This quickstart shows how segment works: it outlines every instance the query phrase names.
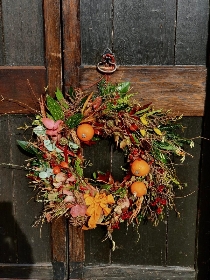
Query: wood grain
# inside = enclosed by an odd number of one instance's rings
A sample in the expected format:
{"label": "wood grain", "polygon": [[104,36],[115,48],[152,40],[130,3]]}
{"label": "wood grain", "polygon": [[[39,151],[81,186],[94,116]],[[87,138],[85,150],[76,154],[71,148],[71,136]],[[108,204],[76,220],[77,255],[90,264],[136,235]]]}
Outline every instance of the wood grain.
{"label": "wood grain", "polygon": [[143,1],[135,0],[130,1],[116,0],[114,3],[114,23],[113,28],[114,52],[116,56],[117,63],[120,65],[173,65],[174,61],[175,23],[176,17],[176,1],[172,0],[163,1],[161,0],[152,1],[144,0]]}
{"label": "wood grain", "polygon": [[[70,86],[77,87],[79,83],[79,67],[81,63],[80,33],[80,0],[63,0],[62,3],[62,13],[63,33],[62,31],[63,39],[63,60],[64,82],[64,90],[67,91]],[[75,262],[79,266],[83,264],[84,258],[84,234],[81,228],[77,228],[69,225],[69,264],[70,274],[75,268]]]}
{"label": "wood grain", "polygon": [[202,145],[200,165],[200,175],[198,203],[197,230],[198,241],[196,245],[197,255],[198,257],[195,264],[198,270],[198,280],[207,279],[209,278],[209,271],[210,249],[209,251],[210,245],[210,240],[209,236],[210,228],[210,205],[209,201],[210,193],[209,174],[210,158],[210,142],[206,139],[210,139],[210,74],[208,68],[207,91],[205,106],[205,114],[203,119],[202,134],[203,138],[201,143]]}
{"label": "wood grain", "polygon": [[5,279],[9,280],[20,279],[20,280],[27,279],[36,279],[53,280],[52,265],[51,263],[33,264],[21,264],[21,265],[13,263],[14,264],[0,264],[0,279]]}
{"label": "wood grain", "polygon": [[174,280],[172,279],[195,280],[195,271],[189,268],[175,267],[150,266],[144,266],[132,265],[128,266],[124,265],[118,265],[102,266],[88,266],[84,268],[84,279],[87,280],[97,279],[98,280],[113,280],[117,279],[121,280],[130,279],[152,280],[157,279],[161,279]]}
{"label": "wood grain", "polygon": [[101,1],[95,0],[89,1],[81,0],[80,10],[81,18],[81,37],[82,59],[82,64],[85,65],[89,64],[94,65],[98,63],[101,59],[103,53],[107,47],[112,48],[113,35],[112,30],[113,32],[113,7],[112,0]]}
{"label": "wood grain", "polygon": [[2,12],[2,35],[3,35],[0,39],[2,41],[0,45],[2,47],[0,50],[3,54],[4,58],[1,65],[15,66],[26,65],[44,65],[44,50],[43,21],[42,0],[33,1],[17,0],[19,1],[13,0],[8,1],[6,0],[1,0]]}
{"label": "wood grain", "polygon": [[[192,150],[189,146],[184,148],[192,157],[188,156],[182,165],[179,159],[175,158],[176,170],[177,176],[181,182],[188,185],[181,190],[176,190],[176,198],[175,200],[177,211],[181,213],[179,218],[173,211],[169,213],[168,226],[168,265],[182,266],[194,268],[194,260],[197,259],[197,254],[195,244],[195,240],[197,213],[196,204],[197,206],[199,184],[201,148],[201,139],[198,138],[194,140],[195,146]],[[184,132],[182,133],[183,137],[188,139],[201,136],[202,134],[202,117],[191,117],[189,118],[183,118],[182,123],[185,128]]]}
{"label": "wood grain", "polygon": [[80,229],[82,228],[76,227],[72,227],[74,226],[69,225],[69,231],[70,241],[69,248],[70,264],[71,262],[75,262],[79,263],[84,261],[84,231]]}
{"label": "wood grain", "polygon": [[[1,130],[0,139],[0,164],[1,162],[0,169],[0,173],[5,175],[0,177],[0,210],[4,211],[4,215],[0,216],[0,249],[1,252],[0,257],[0,263],[9,262],[17,263],[17,238],[15,230],[16,222],[14,218],[13,197],[13,188],[12,184],[13,180],[13,174],[12,170],[1,164],[4,163],[10,163],[12,160],[10,149],[11,145],[10,129],[10,121],[9,116],[0,116],[0,132]],[[11,240],[10,245],[10,251],[6,242],[3,242],[3,237],[5,236]]]}
{"label": "wood grain", "polygon": [[60,9],[61,9],[59,0],[43,0],[44,13],[44,17],[45,37],[45,53],[47,73],[47,79],[48,91],[51,96],[54,96],[54,93],[57,87],[61,89],[62,87],[62,61],[61,38],[61,24],[60,26],[61,20]]}
{"label": "wood grain", "polygon": [[[33,189],[29,187],[29,181],[26,176],[27,172],[22,168],[10,168],[12,179],[12,203],[14,210],[14,218],[16,222],[16,226],[15,230],[17,238],[17,253],[18,263],[45,263],[51,261],[50,238],[50,227],[46,224],[41,227],[41,234],[42,238],[40,238],[40,225],[37,227],[31,227],[37,215],[38,216],[42,209],[42,204],[35,202]],[[24,151],[20,149],[17,144],[17,140],[27,140],[31,139],[32,133],[31,129],[24,130],[18,129],[26,124],[30,127],[32,119],[31,116],[23,115],[9,115],[9,121],[8,130],[4,132],[4,133],[9,135],[11,143],[10,148],[11,163],[15,164],[18,166],[22,166],[26,164],[25,160],[29,160],[29,155],[26,155]]]}
{"label": "wood grain", "polygon": [[[107,232],[106,227],[98,226],[96,229],[92,230],[85,231],[85,264],[101,264],[99,263],[109,264],[111,260],[110,257],[111,253],[110,242],[108,239],[104,240]],[[104,173],[112,171],[111,152],[111,142],[108,140],[102,140],[97,143],[93,145],[88,147],[88,146],[84,147],[84,158],[92,164],[87,166],[84,171],[84,175],[88,178],[92,178],[93,172],[100,171]],[[118,175],[115,168],[115,174],[117,178],[117,174]],[[119,173],[119,168],[118,171]]]}
{"label": "wood grain", "polygon": [[52,223],[52,249],[53,261],[66,263],[66,237],[67,231],[66,233],[67,228],[66,225],[66,221],[64,217],[57,219]]}
{"label": "wood grain", "polygon": [[[36,214],[40,213],[42,206],[40,203],[36,203],[33,198],[34,194],[28,185],[29,182],[25,176],[27,172],[21,167],[29,157],[17,146],[17,140],[27,140],[31,138],[31,132],[29,128],[27,131],[17,129],[25,124],[30,125],[31,121],[30,117],[25,115],[2,115],[0,118],[0,129],[1,133],[0,138],[0,173],[4,175],[0,179],[0,211],[5,214],[0,217],[0,269],[0,277],[20,277],[27,278],[34,273],[41,275],[41,268],[43,267],[42,275],[47,279],[52,279],[49,274],[52,274],[50,243],[50,233],[49,226],[45,225],[41,228],[42,239],[40,237],[40,227],[36,228],[32,227]],[[14,266],[11,265],[13,262]]]}
{"label": "wood grain", "polygon": [[0,4],[0,65],[4,65],[6,64],[5,47],[4,30],[3,14],[2,5],[2,1]]}
{"label": "wood grain", "polygon": [[[203,66],[182,66],[178,67],[164,66],[134,66],[130,67],[120,66],[116,72],[110,77],[110,83],[129,81],[131,84],[131,88],[130,93],[137,93],[134,98],[139,101],[143,105],[152,102],[154,108],[161,108],[165,110],[170,109],[173,113],[186,116],[203,116],[204,112],[204,105],[206,93],[206,68]],[[81,79],[81,86],[82,88],[92,84],[98,80],[101,76],[96,71],[96,67],[82,67],[80,71]]]}
{"label": "wood grain", "polygon": [[70,86],[77,87],[79,83],[79,67],[81,63],[80,30],[80,0],[63,0],[62,3],[63,27],[63,53],[64,81],[64,85],[67,90]]}
{"label": "wood grain", "polygon": [[208,33],[209,9],[209,0],[204,0],[200,1],[198,0],[194,1],[186,0],[179,0],[177,8],[176,34],[175,55],[175,65],[206,65],[206,60]]}
{"label": "wood grain", "polygon": [[2,66],[0,69],[0,83],[1,93],[0,114],[14,114],[18,114],[35,113],[35,111],[39,109],[38,99],[41,94],[44,94],[45,90],[44,89],[46,85],[46,71],[45,67],[41,66],[13,67],[6,67]]}

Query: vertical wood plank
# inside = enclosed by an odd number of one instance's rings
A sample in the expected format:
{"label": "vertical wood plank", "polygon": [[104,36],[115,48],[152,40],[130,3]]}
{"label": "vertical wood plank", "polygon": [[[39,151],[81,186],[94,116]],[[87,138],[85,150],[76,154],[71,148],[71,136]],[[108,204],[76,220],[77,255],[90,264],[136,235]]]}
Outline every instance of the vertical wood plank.
{"label": "vertical wood plank", "polygon": [[3,25],[4,27],[3,20],[3,16],[2,1],[0,3],[0,65],[4,65],[6,63],[5,50],[5,45],[4,32]]}
{"label": "vertical wood plank", "polygon": [[[33,188],[29,188],[29,182],[26,176],[27,171],[20,168],[15,168],[12,170],[13,174],[13,180],[12,184],[13,188],[13,197],[14,217],[18,226],[16,230],[17,240],[17,247],[18,263],[46,263],[51,261],[50,240],[50,225],[44,224],[41,229],[40,226],[36,227],[32,227],[36,215],[39,215],[42,209],[41,203],[35,202]],[[31,122],[31,118],[23,115],[19,116],[12,115],[8,118],[10,119],[9,133],[11,140],[11,163],[20,166],[22,166],[26,164],[25,160],[29,159],[29,155],[27,155],[17,146],[17,140],[27,140],[31,138],[32,133],[31,129],[26,131],[18,129],[26,124],[30,126]]]}
{"label": "vertical wood plank", "polygon": [[42,0],[32,1],[18,0],[20,1],[12,0],[1,0],[2,8],[3,30],[3,38],[5,47],[6,65],[44,65],[44,51],[43,28],[43,21],[42,4]]}
{"label": "vertical wood plank", "polygon": [[[45,50],[47,73],[48,91],[51,96],[54,96],[54,93],[57,87],[62,89],[62,60],[61,23],[61,1],[57,0],[43,0],[44,15],[45,35]],[[52,241],[52,250],[53,272],[54,279],[63,279],[67,274],[67,241],[66,237],[67,233],[66,219],[62,217],[54,221],[53,221],[51,229]]]}
{"label": "vertical wood plank", "polygon": [[[0,231],[1,263],[16,263],[20,264],[27,263],[28,265],[40,263],[50,263],[51,259],[50,245],[49,230],[49,226],[45,225],[42,228],[42,236],[40,239],[40,227],[36,228],[32,227],[36,213],[40,213],[42,206],[41,204],[35,202],[33,198],[34,194],[29,188],[25,170],[21,168],[25,163],[25,161],[28,157],[18,148],[16,140],[21,140],[30,138],[32,132],[24,133],[17,129],[25,123],[29,124],[30,119],[25,116],[1,116],[0,121],[1,135],[0,144],[1,142],[0,151],[1,175],[4,174],[0,180],[0,210],[5,213],[0,219]],[[2,163],[11,164],[11,166],[5,165]],[[29,275],[24,274],[28,278]]]}
{"label": "vertical wood plank", "polygon": [[[166,265],[166,237],[167,225],[166,219],[156,227],[152,226],[149,222],[145,226],[143,223],[138,227],[127,226],[126,222],[121,224],[120,225],[120,229],[113,232],[113,238],[116,243],[116,250],[111,253],[111,261],[113,264],[140,265]],[[113,146],[112,151],[112,173],[115,180],[123,181],[122,180],[125,175],[121,167],[128,168],[126,159],[123,150],[116,150]]]}
{"label": "vertical wood plank", "polygon": [[166,255],[166,221],[162,221],[157,227],[152,226],[150,223],[146,224],[140,224],[138,228],[131,225],[127,227],[126,223],[120,224],[120,230],[115,230],[113,234],[113,238],[116,243],[116,250],[112,254],[112,264],[133,265],[148,265],[165,266],[167,262]]}
{"label": "vertical wood plank", "polygon": [[[180,213],[180,218],[176,216],[174,212],[170,212],[169,219],[168,244],[168,265],[173,266],[181,266],[194,268],[194,262],[197,255],[195,247],[196,237],[197,204],[197,199],[199,184],[199,177],[200,147],[200,139],[195,139],[195,148],[186,147],[187,152],[191,154],[194,157],[187,157],[183,164],[181,164],[178,158],[175,161],[178,178],[184,183],[188,185],[181,190],[176,192],[176,199],[175,201],[177,209]],[[184,132],[184,137],[189,138],[198,137],[201,135],[202,123],[202,118],[194,117],[189,118],[185,117],[182,121],[182,123],[186,128]]]}
{"label": "vertical wood plank", "polygon": [[192,1],[188,0],[179,0],[178,3],[177,17],[176,38],[175,65],[206,65],[206,52],[208,32],[209,10],[209,0],[196,0]]}
{"label": "vertical wood plank", "polygon": [[[64,86],[64,90],[67,91],[70,86],[76,88],[79,84],[79,67],[81,63],[80,33],[80,0],[62,0],[62,28],[63,64],[63,72]],[[84,234],[81,228],[77,228],[69,225],[69,272],[71,278],[80,278],[82,271],[81,269],[83,265],[84,259]]]}
{"label": "vertical wood plank", "polygon": [[[111,260],[110,257],[111,250],[110,249],[111,245],[108,239],[102,242],[106,235],[106,227],[99,226],[93,230],[85,231],[85,264],[101,264],[99,263],[109,264]],[[111,146],[109,140],[101,140],[94,145],[84,148],[84,158],[92,164],[85,169],[85,176],[92,179],[93,172],[101,171],[105,173],[111,171]]]}
{"label": "vertical wood plank", "polygon": [[5,151],[0,153],[0,174],[5,176],[0,176],[0,210],[5,214],[0,216],[0,263],[13,263],[17,262],[17,248],[16,225],[14,216],[13,199],[13,189],[12,185],[13,179],[13,170],[8,168],[6,165],[4,167],[3,163],[11,163],[11,141],[9,129],[10,125],[9,118],[8,116],[0,116],[0,132],[1,130],[0,139],[0,151]]}
{"label": "vertical wood plank", "polygon": [[81,34],[82,42],[81,40],[82,52],[82,66],[87,64],[91,65],[95,65],[101,60],[101,56],[107,47],[112,48],[112,20],[113,22],[112,15],[113,10],[112,4],[112,0],[101,1],[97,0],[85,1],[87,0],[81,0],[81,5],[80,9],[81,17]]}
{"label": "vertical wood plank", "polygon": [[61,20],[60,9],[61,9],[59,0],[43,0],[44,14],[45,38],[45,52],[47,72],[48,91],[51,96],[54,96],[54,93],[57,87],[61,89],[62,87],[62,65],[61,42]]}
{"label": "vertical wood plank", "polygon": [[52,222],[51,229],[51,234],[52,254],[53,274],[53,279],[56,280],[62,280],[66,278],[68,273],[68,266],[67,268],[68,261],[68,256],[67,258],[68,251],[67,247],[68,249],[67,243],[68,245],[67,237],[68,239],[67,232],[67,222],[65,218],[61,217]]}
{"label": "vertical wood plank", "polygon": [[[199,189],[198,212],[198,226],[197,230],[198,238],[196,245],[197,245],[197,252],[198,256],[196,264],[198,273],[198,280],[208,279],[210,274],[210,229],[210,205],[209,201],[210,195],[210,182],[209,177],[210,155],[210,142],[206,139],[210,139],[210,71],[208,68],[207,81],[207,92],[205,104],[205,113],[203,121],[203,131],[202,136],[204,137],[202,140],[202,154],[200,170],[200,185]],[[210,37],[208,41],[209,44]],[[208,49],[209,54],[210,49]]]}
{"label": "vertical wood plank", "polygon": [[113,29],[114,35],[114,50],[117,59],[117,63],[121,65],[140,65],[144,64],[149,65],[172,65],[174,62],[174,48],[175,32],[174,28],[176,16],[176,0],[169,0],[165,1],[159,0],[154,1],[152,0],[142,0],[144,1],[134,0],[130,1],[116,0],[114,3],[114,25]]}
{"label": "vertical wood plank", "polygon": [[84,233],[82,229],[78,227],[75,227],[69,224],[69,271],[69,275],[70,279],[81,279],[82,277],[83,268],[85,255],[84,254]]}
{"label": "vertical wood plank", "polygon": [[79,67],[81,64],[81,58],[80,35],[80,0],[62,0],[63,30],[63,50],[64,84],[67,89],[71,86],[76,88],[79,84]]}

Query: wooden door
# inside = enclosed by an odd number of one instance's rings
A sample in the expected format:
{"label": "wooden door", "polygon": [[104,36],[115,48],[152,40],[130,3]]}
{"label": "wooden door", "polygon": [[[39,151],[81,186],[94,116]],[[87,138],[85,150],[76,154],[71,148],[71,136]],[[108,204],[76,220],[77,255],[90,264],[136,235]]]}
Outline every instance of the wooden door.
{"label": "wooden door", "polygon": [[[134,1],[122,1],[118,0],[102,1],[86,1],[80,0],[80,17],[75,19],[76,23],[80,19],[81,41],[81,63],[75,63],[79,69],[79,84],[83,88],[95,83],[100,77],[95,66],[100,60],[103,52],[108,46],[115,54],[119,68],[110,78],[111,82],[130,81],[134,92],[139,92],[138,99],[143,103],[153,102],[154,106],[172,110],[178,114],[184,114],[183,122],[187,127],[185,137],[202,136],[202,130],[206,90],[206,49],[208,37],[208,1]],[[120,229],[114,232],[113,237],[116,242],[116,250],[112,252],[109,240],[102,242],[105,232],[103,228],[99,228],[86,232],[83,240],[83,233],[70,227],[69,268],[71,278],[96,279],[208,279],[208,269],[206,264],[208,252],[202,244],[203,238],[207,236],[205,230],[200,229],[203,225],[200,211],[205,191],[198,192],[200,184],[201,141],[197,138],[193,152],[193,158],[188,158],[183,165],[177,165],[177,172],[180,179],[188,184],[187,188],[177,194],[177,206],[181,214],[180,218],[176,217],[175,213],[168,213],[164,222],[156,228],[148,224],[140,225],[138,233],[131,227],[127,229],[126,225],[122,225]],[[115,151],[109,142],[105,141],[85,150],[85,157],[95,163],[86,173],[90,175],[95,169],[103,171],[111,170],[114,178],[120,179],[122,175],[120,169],[123,162],[123,156],[119,151]],[[64,80],[64,85],[69,86],[69,57],[65,55],[65,46],[72,46],[68,28],[64,26],[64,67],[67,75]],[[63,8],[64,22],[71,18],[69,9],[70,5],[64,4]],[[74,37],[73,42],[78,46],[80,41]],[[63,1],[75,3],[79,6],[78,1]]]}
{"label": "wooden door", "polygon": [[[1,166],[0,204],[5,214],[0,220],[1,256],[0,277],[48,279],[179,279],[208,279],[208,269],[209,247],[204,245],[208,237],[207,214],[208,210],[206,194],[209,192],[207,170],[200,174],[201,145],[199,139],[195,141],[194,158],[189,158],[183,166],[178,166],[177,171],[181,181],[189,183],[183,192],[177,194],[177,205],[182,217],[178,219],[174,213],[169,213],[164,222],[159,227],[155,228],[148,224],[139,226],[140,237],[132,228],[127,229],[125,225],[113,235],[117,248],[112,252],[109,241],[101,242],[105,233],[104,229],[99,227],[95,230],[84,232],[70,226],[66,220],[58,219],[52,224],[51,233],[52,256],[50,246],[50,230],[48,226],[42,227],[42,239],[39,235],[39,229],[31,228],[34,216],[39,210],[38,205],[31,200],[32,193],[27,186],[28,182],[24,178],[25,172],[20,168],[26,157],[21,156],[15,143],[16,139],[23,139],[30,136],[30,130],[16,130],[16,127],[30,123],[30,110],[5,99],[13,99],[21,101],[31,107],[36,108],[32,91],[38,95],[43,92],[44,86],[48,85],[49,94],[53,94],[56,87],[63,87],[64,92],[70,86],[79,86],[83,88],[97,81],[100,76],[95,67],[107,47],[114,51],[119,69],[111,76],[111,81],[130,81],[134,91],[139,92],[138,99],[143,103],[152,102],[155,106],[168,109],[169,107],[179,114],[184,114],[184,122],[187,126],[186,137],[201,136],[206,92],[206,49],[208,33],[208,0],[198,0],[188,1],[184,0],[152,1],[93,0],[89,1],[81,0],[39,0],[32,2],[2,0],[1,5],[1,54],[0,83],[4,100],[0,105],[1,113],[16,113],[19,115],[1,115],[1,146],[0,161],[6,164]],[[123,155],[118,151],[114,151],[112,146],[108,141],[103,141],[96,146],[85,149],[85,157],[97,164],[86,172],[90,175],[96,167],[102,171],[111,170],[114,177],[120,179],[122,175],[119,168],[123,160]],[[204,154],[203,161],[208,163],[208,157]],[[205,141],[204,148],[208,152],[208,145]],[[103,162],[96,159],[103,156]]]}
{"label": "wooden door", "polygon": [[[0,4],[0,82],[1,89],[0,116],[0,206],[1,213],[0,224],[0,278],[20,278],[53,279],[53,270],[51,258],[51,231],[49,225],[44,225],[41,229],[32,227],[36,213],[38,214],[41,210],[41,205],[35,203],[33,190],[28,187],[28,181],[25,176],[26,172],[23,167],[25,161],[28,157],[17,147],[17,140],[29,139],[31,135],[30,127],[31,119],[39,108],[38,99],[47,85],[46,76],[53,78],[60,87],[61,83],[61,71],[59,68],[60,55],[53,56],[48,44],[44,37],[44,24],[45,22],[46,33],[56,16],[56,12],[53,13],[54,5],[59,9],[58,1],[46,1],[44,4],[42,0],[31,1],[17,0],[6,1],[2,0]],[[60,42],[58,39],[55,44],[52,41],[50,45],[56,52],[56,46],[59,50]],[[57,33],[53,35],[60,38],[60,24],[58,24]],[[51,12],[55,16],[48,19],[47,14]],[[57,63],[54,71],[50,66]],[[45,5],[45,15],[43,11],[43,4]],[[48,69],[46,74],[46,64]],[[55,45],[58,41],[58,47]],[[45,49],[47,54],[45,57]]]}

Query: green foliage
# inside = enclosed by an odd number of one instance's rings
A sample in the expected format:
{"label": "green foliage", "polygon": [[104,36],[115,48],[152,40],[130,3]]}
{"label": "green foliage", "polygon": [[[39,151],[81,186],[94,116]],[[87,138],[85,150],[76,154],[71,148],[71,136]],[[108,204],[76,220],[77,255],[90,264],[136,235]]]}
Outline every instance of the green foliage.
{"label": "green foliage", "polygon": [[41,152],[39,150],[32,145],[33,144],[27,141],[25,141],[17,140],[18,145],[24,150],[29,153],[33,155],[37,155]]}
{"label": "green foliage", "polygon": [[81,165],[81,160],[80,159],[76,159],[74,166],[76,172],[78,176],[82,177],[83,175],[83,169]]}
{"label": "green foliage", "polygon": [[63,120],[64,118],[64,113],[62,109],[62,108],[59,103],[50,96],[49,95],[46,97],[47,107],[51,114],[54,119],[54,120],[58,121],[56,120]]}
{"label": "green foliage", "polygon": [[105,80],[103,80],[99,82],[98,87],[99,93],[101,96],[105,96],[107,99],[107,95],[111,95],[110,96],[114,93],[124,94],[127,93],[130,87],[130,83],[128,82],[126,82],[120,83],[116,85],[108,83],[107,84]]}
{"label": "green foliage", "polygon": [[125,188],[123,187],[121,187],[115,191],[114,194],[118,196],[120,196],[120,198],[124,198],[126,196],[126,192],[127,193]]}
{"label": "green foliage", "polygon": [[68,95],[73,101],[75,99],[76,95],[74,90],[73,87],[70,87],[68,91]]}
{"label": "green foliage", "polygon": [[81,121],[83,117],[84,116],[80,113],[76,113],[78,114],[75,114],[70,117],[66,120],[66,123],[70,129],[74,128],[79,125],[79,124]]}
{"label": "green foliage", "polygon": [[69,108],[68,104],[65,99],[61,91],[57,88],[56,92],[55,93],[56,97],[58,101],[61,105],[62,106],[66,109],[67,109]]}
{"label": "green foliage", "polygon": [[116,91],[120,93],[127,93],[130,87],[130,82],[125,82],[118,84],[116,87]]}

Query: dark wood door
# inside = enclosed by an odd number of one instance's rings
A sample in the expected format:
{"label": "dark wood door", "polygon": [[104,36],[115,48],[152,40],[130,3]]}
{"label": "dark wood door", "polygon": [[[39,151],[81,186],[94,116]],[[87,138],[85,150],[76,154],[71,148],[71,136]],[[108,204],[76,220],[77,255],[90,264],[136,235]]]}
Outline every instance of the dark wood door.
{"label": "dark wood door", "polygon": [[[110,81],[130,81],[134,92],[139,92],[138,99],[144,103],[152,101],[155,106],[171,110],[184,115],[183,123],[187,126],[186,137],[202,136],[202,130],[206,90],[205,86],[206,78],[206,49],[208,37],[208,1],[146,1],[98,1],[80,1],[81,53],[80,78],[80,86],[84,88],[95,83],[100,76],[96,71],[95,65],[100,61],[102,53],[108,46],[115,54],[119,70],[110,77]],[[97,279],[197,279],[208,279],[207,273],[202,274],[202,263],[206,256],[202,261],[198,260],[198,235],[200,240],[204,237],[199,234],[199,219],[197,205],[198,200],[202,205],[202,197],[198,196],[200,172],[201,148],[201,142],[197,138],[193,152],[193,158],[188,158],[183,165],[177,165],[177,172],[182,181],[187,183],[188,187],[177,194],[177,206],[181,214],[180,218],[176,217],[175,213],[167,213],[165,221],[156,228],[148,224],[139,226],[138,232],[132,228],[122,224],[121,229],[114,232],[113,237],[116,243],[116,251],[111,250],[109,240],[102,242],[105,232],[103,228],[98,228],[92,231],[85,232],[84,244],[85,252],[85,259],[83,255],[81,237],[73,231],[70,237],[70,274],[72,278]],[[110,143],[104,141],[97,146],[85,149],[85,156],[96,164],[86,171],[92,173],[95,169],[103,171],[111,170],[114,177],[119,180],[121,175],[120,167],[123,163],[123,156],[119,151],[115,151]],[[68,44],[68,38],[64,33],[64,44]],[[68,59],[63,61],[68,65]],[[74,242],[79,242],[75,247]]]}
{"label": "dark wood door", "polygon": [[44,225],[41,229],[32,227],[34,220],[34,214],[41,212],[41,205],[35,203],[33,190],[28,187],[28,181],[25,177],[26,173],[23,167],[27,158],[17,147],[17,139],[29,139],[31,136],[30,128],[26,129],[22,129],[31,123],[32,114],[34,115],[39,107],[38,100],[40,94],[44,92],[44,88],[46,84],[45,50],[44,33],[43,8],[41,0],[33,1],[6,1],[0,1],[0,85],[1,89],[0,118],[0,203],[1,218],[0,219],[0,278],[21,278],[52,279],[52,269],[50,239],[50,226]]}
{"label": "dark wood door", "polygon": [[[58,219],[52,224],[51,233],[52,256],[50,245],[50,230],[47,225],[42,228],[42,237],[39,236],[39,229],[31,228],[34,213],[38,213],[39,207],[31,198],[32,194],[24,177],[26,173],[20,168],[26,156],[21,155],[15,143],[16,139],[23,139],[31,136],[29,130],[16,130],[17,127],[30,123],[31,107],[36,109],[34,94],[38,96],[47,84],[51,95],[58,85],[65,91],[69,86],[80,86],[84,88],[96,82],[100,76],[95,67],[104,51],[108,46],[115,54],[119,70],[111,76],[111,81],[127,80],[131,82],[134,91],[139,92],[138,99],[144,103],[152,101],[154,105],[166,109],[171,108],[176,112],[185,116],[183,121],[187,128],[185,133],[187,137],[201,136],[202,131],[206,91],[206,50],[208,35],[208,1],[162,0],[154,1],[90,0],[47,0],[31,3],[1,0],[1,56],[0,83],[4,100],[0,105],[1,113],[12,113],[8,115],[2,115],[0,120],[1,130],[0,154],[1,170],[0,206],[5,214],[0,220],[1,256],[0,277],[48,279],[194,279],[208,279],[208,248],[203,245],[208,229],[203,228],[207,220],[205,214],[210,208],[202,206],[206,199],[208,181],[204,177],[200,185],[201,144],[199,139],[195,141],[195,147],[192,152],[194,157],[189,159],[181,166],[177,166],[178,177],[189,185],[183,192],[177,193],[177,206],[182,216],[178,219],[174,213],[169,213],[163,223],[156,228],[148,224],[140,226],[138,232],[124,225],[112,235],[116,243],[116,251],[112,251],[108,240],[102,242],[105,232],[102,227],[85,233],[70,226],[66,220]],[[122,177],[120,166],[124,159],[122,153],[113,149],[112,144],[107,141],[102,141],[96,146],[88,148],[84,151],[85,157],[96,163],[87,171],[87,175],[98,169],[102,171],[111,170],[116,180]],[[19,104],[9,101],[7,99],[19,100]],[[209,146],[205,143],[205,152]],[[198,193],[199,185],[203,189]]]}

